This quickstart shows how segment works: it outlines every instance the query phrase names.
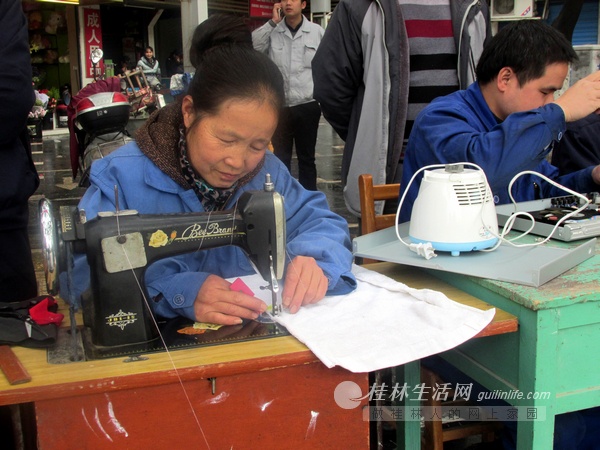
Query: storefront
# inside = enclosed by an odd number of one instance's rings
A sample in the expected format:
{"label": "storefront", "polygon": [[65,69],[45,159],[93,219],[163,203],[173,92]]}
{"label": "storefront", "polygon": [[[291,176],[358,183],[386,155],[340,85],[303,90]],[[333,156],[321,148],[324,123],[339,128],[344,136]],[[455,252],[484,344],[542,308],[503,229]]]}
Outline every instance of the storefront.
{"label": "storefront", "polygon": [[[34,88],[51,99],[44,106],[44,134],[61,133],[66,131],[66,106],[70,97],[96,78],[121,73],[122,63],[133,69],[142,55],[146,45],[153,46],[164,76],[169,76],[167,59],[171,53],[182,48],[181,0],[169,0],[164,2],[89,0],[22,0],[23,8],[28,21],[33,81]],[[103,57],[96,66],[92,62],[89,55],[96,48],[102,49]]]}
{"label": "storefront", "polygon": [[[77,55],[76,11],[73,2],[66,1],[61,3],[47,2],[38,2],[29,0],[21,2],[28,21],[29,40],[32,68],[32,82],[35,89],[43,95],[44,102],[38,101],[31,114],[29,128],[33,139],[40,139],[40,128],[49,131],[59,128],[60,122],[57,110],[74,86],[78,87],[79,78],[76,64],[72,64],[73,60],[72,55]],[[66,129],[66,120],[62,124]]]}
{"label": "storefront", "polygon": [[[197,24],[209,15],[217,13],[235,14],[245,18],[251,30],[258,27],[270,17],[271,0],[195,0],[183,2],[179,0],[23,0],[22,4],[29,23],[30,46],[34,86],[52,99],[48,104],[45,130],[63,132],[66,125],[64,106],[68,98],[99,77],[121,73],[124,68],[134,68],[148,45],[152,46],[159,62],[166,87],[172,72],[169,57],[176,52],[183,52],[186,72],[193,70],[185,57],[192,34]],[[305,11],[307,16],[323,25],[327,14],[322,5],[334,7],[337,1],[314,0],[311,5],[316,12],[313,17],[310,3]],[[91,64],[90,53],[96,48],[101,48],[104,56],[97,65]]]}

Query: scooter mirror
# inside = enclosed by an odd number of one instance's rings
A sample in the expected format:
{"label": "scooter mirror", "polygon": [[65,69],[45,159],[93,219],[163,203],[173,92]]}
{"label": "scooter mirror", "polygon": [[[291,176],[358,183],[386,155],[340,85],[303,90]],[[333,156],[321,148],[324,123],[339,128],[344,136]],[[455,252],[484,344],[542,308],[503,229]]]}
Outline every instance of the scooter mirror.
{"label": "scooter mirror", "polygon": [[90,55],[90,58],[93,64],[96,64],[102,59],[103,55],[103,51],[99,48],[97,48],[93,50]]}

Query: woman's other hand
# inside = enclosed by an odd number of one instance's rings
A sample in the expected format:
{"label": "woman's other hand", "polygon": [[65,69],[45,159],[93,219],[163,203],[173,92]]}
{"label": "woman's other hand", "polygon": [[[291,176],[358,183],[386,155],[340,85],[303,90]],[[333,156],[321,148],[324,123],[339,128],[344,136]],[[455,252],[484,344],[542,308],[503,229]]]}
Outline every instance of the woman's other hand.
{"label": "woman's other hand", "polygon": [[322,299],[325,295],[328,287],[328,280],[321,269],[317,264],[313,257],[297,256],[291,262],[287,269],[282,297],[283,306],[292,314],[297,312],[301,306],[316,303]]}

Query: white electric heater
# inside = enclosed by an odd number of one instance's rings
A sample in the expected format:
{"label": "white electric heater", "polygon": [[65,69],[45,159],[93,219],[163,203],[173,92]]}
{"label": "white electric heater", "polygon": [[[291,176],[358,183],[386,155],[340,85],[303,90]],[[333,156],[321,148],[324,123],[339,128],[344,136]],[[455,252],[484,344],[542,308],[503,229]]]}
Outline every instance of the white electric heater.
{"label": "white electric heater", "polygon": [[413,206],[409,229],[409,238],[414,243],[430,243],[436,251],[449,251],[454,257],[463,252],[480,250],[492,247],[498,242],[498,225],[496,211],[491,191],[482,170],[464,168],[463,164],[452,164],[436,170],[425,170],[418,194]]}

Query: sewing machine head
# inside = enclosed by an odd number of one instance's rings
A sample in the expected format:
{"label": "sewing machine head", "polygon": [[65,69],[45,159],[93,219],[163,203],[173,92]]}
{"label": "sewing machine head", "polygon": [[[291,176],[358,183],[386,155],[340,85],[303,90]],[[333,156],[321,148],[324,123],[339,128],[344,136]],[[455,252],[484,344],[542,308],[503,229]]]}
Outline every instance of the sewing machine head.
{"label": "sewing machine head", "polygon": [[[286,244],[285,215],[282,196],[275,192],[268,176],[264,191],[244,192],[233,209],[220,212],[142,215],[132,210],[99,213],[94,219],[86,221],[83,212],[74,207],[61,207],[60,226],[51,216],[52,207],[47,200],[42,200],[39,207],[44,239],[44,261],[48,290],[54,294],[59,293],[58,272],[67,269],[67,279],[70,279],[68,261],[72,254],[85,252],[90,268],[90,298],[82,301],[84,325],[90,329],[92,344],[99,347],[125,346],[155,339],[157,335],[156,323],[147,307],[147,296],[143,281],[145,269],[157,260],[181,254],[228,245],[236,245],[243,249],[258,272],[270,285],[273,295],[273,314],[278,314],[281,306],[277,304],[278,281],[283,277]],[[71,303],[77,299],[64,299]]]}

